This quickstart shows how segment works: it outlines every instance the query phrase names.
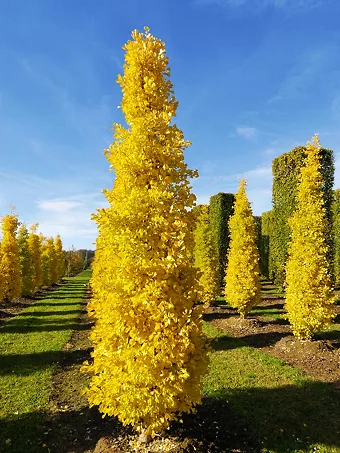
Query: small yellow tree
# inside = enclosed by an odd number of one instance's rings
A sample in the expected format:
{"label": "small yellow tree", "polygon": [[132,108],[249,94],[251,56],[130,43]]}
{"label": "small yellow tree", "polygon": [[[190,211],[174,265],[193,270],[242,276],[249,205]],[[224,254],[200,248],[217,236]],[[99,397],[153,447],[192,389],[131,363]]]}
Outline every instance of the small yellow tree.
{"label": "small yellow tree", "polygon": [[57,270],[57,281],[60,281],[65,274],[65,254],[63,250],[62,240],[61,239],[60,235],[57,235],[55,241],[56,264]]}
{"label": "small yellow tree", "polygon": [[225,279],[226,283],[225,293],[225,297],[232,307],[237,309],[240,314],[241,318],[244,318],[254,305],[260,302],[259,254],[257,247],[257,237],[256,222],[252,213],[251,207],[246,194],[246,182],[241,179],[234,206],[234,215],[229,219],[230,237],[230,245]]}
{"label": "small yellow tree", "polygon": [[190,211],[196,200],[191,191],[189,179],[197,175],[185,165],[183,152],[189,144],[177,126],[169,124],[176,113],[177,104],[169,77],[170,72],[163,42],[150,34],[147,28],[146,33],[132,32],[132,40],[125,45],[124,75],[117,78],[123,90],[122,110],[128,127],[115,124],[115,141],[105,153],[116,175],[113,190],[104,192],[111,206],[99,211],[95,217],[99,227],[92,282],[93,298],[89,305],[89,311],[96,321],[91,336],[94,347],[93,364],[85,368],[93,374],[87,394],[91,405],[97,405],[104,414],[117,416],[125,424],[131,424],[146,437],[161,431],[182,412],[190,412],[201,400],[202,378],[207,366],[206,343],[201,331],[201,310],[195,306],[197,281],[190,254],[193,249],[193,215]]}
{"label": "small yellow tree", "polygon": [[50,270],[51,282],[52,284],[56,284],[59,280],[58,275],[58,264],[57,251],[56,247],[55,240],[52,236],[50,239],[49,237],[50,245]]}
{"label": "small yellow tree", "polygon": [[[3,277],[1,273],[0,274],[0,301],[2,301],[4,297],[4,288]],[[2,256],[2,245],[0,241],[0,262],[1,264]]]}
{"label": "small yellow tree", "polygon": [[54,283],[55,275],[55,254],[54,241],[52,237],[48,238],[44,238],[43,235],[40,235],[42,247],[42,275],[43,285],[48,286]]}
{"label": "small yellow tree", "polygon": [[213,247],[211,232],[209,222],[209,209],[207,205],[196,206],[200,209],[195,222],[194,238],[195,240],[194,253],[195,266],[199,269],[201,274],[199,280],[200,289],[199,290],[199,295],[200,301],[210,305],[214,303],[220,294],[219,275],[218,269],[219,265]]}
{"label": "small yellow tree", "polygon": [[28,245],[29,253],[31,258],[33,274],[33,289],[37,289],[41,287],[43,283],[42,270],[42,258],[41,241],[41,237],[36,233],[38,225],[37,223],[30,226],[30,233],[28,239]]}
{"label": "small yellow tree", "polygon": [[307,143],[305,165],[301,169],[298,191],[297,209],[289,221],[291,228],[291,235],[288,259],[286,267],[286,308],[293,332],[296,337],[302,339],[311,339],[316,332],[328,327],[334,315],[334,299],[332,295],[331,282],[327,257],[327,245],[325,239],[328,226],[326,218],[322,188],[323,182],[320,170],[321,148],[317,134],[312,141]]}
{"label": "small yellow tree", "polygon": [[19,250],[16,234],[19,222],[16,214],[8,214],[2,218],[2,235],[3,233],[1,248],[1,260],[0,264],[1,284],[2,288],[1,292],[4,299],[11,301],[17,299],[21,296],[22,285],[21,276],[21,268]]}
{"label": "small yellow tree", "polygon": [[31,295],[33,292],[35,287],[34,274],[34,269],[32,259],[29,248],[29,233],[27,228],[25,224],[21,224],[17,236],[19,248],[21,268],[22,290],[22,295]]}

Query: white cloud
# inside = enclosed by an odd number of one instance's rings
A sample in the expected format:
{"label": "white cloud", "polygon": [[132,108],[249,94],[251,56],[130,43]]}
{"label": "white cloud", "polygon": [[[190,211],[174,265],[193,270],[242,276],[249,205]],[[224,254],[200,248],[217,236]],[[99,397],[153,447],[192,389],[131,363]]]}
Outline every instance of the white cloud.
{"label": "white cloud", "polygon": [[243,138],[248,139],[252,139],[256,137],[257,133],[258,132],[256,128],[247,126],[240,126],[236,128],[236,131],[237,135]]}
{"label": "white cloud", "polygon": [[38,211],[37,220],[39,224],[39,228],[45,236],[54,236],[60,233],[66,249],[72,245],[79,249],[85,247],[94,248],[93,243],[97,235],[97,230],[96,223],[91,219],[92,215],[99,208],[105,207],[107,204],[100,193],[82,193],[59,199],[50,199],[37,202]]}
{"label": "white cloud", "polygon": [[45,210],[56,212],[67,212],[73,210],[73,209],[82,205],[83,204],[75,201],[59,200],[48,200],[46,201],[39,201],[38,204],[38,208]]}
{"label": "white cloud", "polygon": [[97,235],[96,223],[90,219],[97,209],[105,207],[107,203],[101,191],[105,187],[110,188],[111,184],[105,176],[89,169],[84,169],[85,179],[79,170],[68,177],[49,179],[39,178],[32,175],[12,172],[0,172],[0,215],[7,214],[10,203],[13,203],[19,216],[19,220],[28,224],[39,223],[39,229],[46,237],[60,234],[66,249],[72,245],[78,248],[92,248]]}
{"label": "white cloud", "polygon": [[265,165],[248,170],[243,173],[237,173],[226,175],[205,176],[200,177],[192,182],[197,199],[197,204],[208,204],[211,196],[220,192],[233,193],[237,192],[240,179],[245,179],[247,183],[247,192],[249,200],[252,204],[253,212],[255,215],[259,215],[263,212],[271,209],[272,172],[270,165]]}

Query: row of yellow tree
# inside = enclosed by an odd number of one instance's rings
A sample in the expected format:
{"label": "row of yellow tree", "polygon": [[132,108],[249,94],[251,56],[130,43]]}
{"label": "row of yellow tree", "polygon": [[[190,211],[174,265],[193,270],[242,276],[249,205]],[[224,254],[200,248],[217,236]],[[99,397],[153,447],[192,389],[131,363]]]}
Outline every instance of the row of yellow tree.
{"label": "row of yellow tree", "polygon": [[[92,361],[84,365],[83,370],[92,374],[87,392],[90,405],[97,405],[104,415],[117,416],[125,424],[131,424],[142,434],[141,439],[146,440],[165,429],[180,413],[195,411],[194,406],[201,401],[204,375],[207,371],[208,359],[206,340],[202,332],[201,308],[197,302],[205,290],[211,300],[216,294],[213,286],[217,265],[212,253],[212,245],[196,247],[195,253],[201,253],[201,263],[195,263],[201,269],[200,286],[197,282],[197,270],[193,264],[194,236],[205,236],[209,228],[206,209],[198,222],[202,229],[195,232],[195,195],[191,193],[190,179],[198,176],[197,172],[189,169],[184,160],[184,151],[190,144],[173,121],[178,106],[169,76],[170,70],[164,44],[146,29],[144,33],[133,31],[131,40],[124,46],[125,54],[124,74],[117,78],[123,93],[121,107],[126,123],[114,125],[114,140],[105,154],[115,175],[114,187],[104,192],[109,204],[108,208],[100,209],[94,217],[99,228],[92,280],[93,297],[87,309],[95,321],[90,335],[93,345]],[[311,145],[305,172],[301,174],[299,201],[300,205],[292,222],[292,239],[289,268],[287,272],[287,310],[294,306],[290,321],[298,335],[307,337],[329,319],[330,294],[328,273],[325,260],[326,246],[324,242],[324,213],[320,204],[319,145]],[[259,277],[255,224],[242,182],[236,198],[235,214],[230,224],[231,241],[226,279],[226,298],[245,316],[259,297]]]}
{"label": "row of yellow tree", "polygon": [[[334,299],[332,291],[329,264],[327,258],[327,245],[326,241],[327,223],[322,188],[323,183],[320,166],[321,148],[317,135],[312,142],[307,144],[305,165],[301,170],[298,192],[297,210],[289,221],[292,230],[286,272],[286,300],[285,307],[294,335],[302,339],[311,339],[315,333],[328,327],[334,315]],[[256,225],[245,189],[245,181],[241,181],[234,205],[234,214],[229,220],[230,238],[230,246],[228,254],[228,263],[225,271],[225,297],[232,307],[236,308],[243,319],[260,300],[260,275]],[[220,296],[221,290],[219,283],[217,262],[209,227],[208,206],[203,206],[199,211],[195,232],[195,245],[194,254],[196,267],[200,269],[200,299],[206,303],[211,304]]]}
{"label": "row of yellow tree", "polygon": [[2,218],[1,225],[2,233],[2,237],[0,245],[0,300],[7,300],[11,301],[21,297],[31,295],[35,291],[43,286],[48,286],[56,283],[64,276],[65,270],[65,257],[60,236],[46,238],[41,234],[37,233],[38,224],[32,225],[29,230],[25,224],[20,223],[16,214],[8,214]]}

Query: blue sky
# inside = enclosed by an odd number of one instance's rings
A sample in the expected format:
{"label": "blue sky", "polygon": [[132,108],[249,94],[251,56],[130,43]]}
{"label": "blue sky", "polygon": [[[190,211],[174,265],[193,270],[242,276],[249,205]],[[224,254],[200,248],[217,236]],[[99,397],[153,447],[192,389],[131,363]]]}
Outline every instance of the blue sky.
{"label": "blue sky", "polygon": [[0,0],[0,136],[0,215],[7,213],[9,204],[14,204],[21,220],[30,224],[38,221],[45,235],[61,234],[65,247],[91,247],[96,237],[96,224],[90,220],[92,212],[105,205],[101,190],[112,186],[113,178],[102,150],[112,142],[111,124],[122,120],[118,107],[121,97],[120,87],[116,82],[117,74],[122,72],[124,53],[121,47],[129,39],[131,31],[149,25],[152,33],[166,42],[175,94],[180,103],[176,122],[193,145],[186,151],[186,159],[191,168],[197,168],[201,177],[192,183],[199,202],[207,202],[215,192],[236,192],[239,177],[244,176],[248,182],[248,193],[255,215],[271,208],[271,162],[273,158],[309,140],[315,132],[319,132],[322,145],[334,150],[336,159],[336,188],[340,186],[340,1],[335,0],[102,0],[97,2],[90,0]]}

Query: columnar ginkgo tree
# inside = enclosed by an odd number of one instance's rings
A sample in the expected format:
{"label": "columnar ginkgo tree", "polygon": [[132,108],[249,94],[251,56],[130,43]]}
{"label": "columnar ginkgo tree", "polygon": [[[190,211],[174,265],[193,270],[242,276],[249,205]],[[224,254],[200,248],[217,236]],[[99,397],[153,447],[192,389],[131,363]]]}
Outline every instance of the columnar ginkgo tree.
{"label": "columnar ginkgo tree", "polygon": [[56,269],[55,264],[56,266],[55,254],[54,241],[53,237],[44,238],[42,234],[40,235],[42,247],[41,249],[42,251],[41,257],[42,255],[42,281],[43,285],[48,286],[52,284],[56,283]]}
{"label": "columnar ginkgo tree", "polygon": [[219,272],[219,263],[214,251],[210,226],[209,221],[209,207],[206,205],[201,205],[199,211],[195,224],[194,237],[195,241],[194,254],[195,266],[199,269],[200,273],[199,284],[200,284],[199,297],[201,301],[207,304],[213,304],[220,295]]}
{"label": "columnar ginkgo tree", "polygon": [[169,77],[170,72],[163,42],[150,34],[147,27],[144,33],[133,31],[131,40],[124,46],[125,54],[124,75],[117,77],[123,93],[121,106],[127,126],[114,124],[114,141],[105,154],[116,175],[113,189],[105,192],[110,207],[99,210],[95,217],[99,230],[92,282],[93,298],[88,308],[96,323],[90,335],[94,347],[93,364],[84,367],[93,374],[87,393],[91,405],[97,405],[103,414],[118,416],[124,424],[131,424],[147,438],[162,430],[181,412],[190,412],[201,399],[202,376],[208,366],[205,340],[201,332],[201,314],[197,306],[196,275],[191,258],[193,247],[193,215],[190,211],[195,202],[189,179],[197,175],[185,165],[183,152],[189,145],[182,132],[172,121],[178,106]]}
{"label": "columnar ginkgo tree", "polygon": [[19,247],[20,260],[21,268],[22,292],[23,295],[30,295],[33,293],[35,285],[34,278],[34,270],[32,258],[30,253],[29,244],[29,233],[27,228],[25,224],[22,224],[19,229],[17,238]]}
{"label": "columnar ginkgo tree", "polygon": [[55,253],[56,265],[57,281],[61,280],[62,278],[65,274],[65,254],[63,250],[63,246],[61,238],[59,234],[58,234],[55,239]]}
{"label": "columnar ginkgo tree", "polygon": [[0,281],[1,285],[0,294],[3,299],[12,301],[20,297],[22,288],[21,273],[21,266],[20,261],[19,248],[16,236],[18,225],[19,224],[17,215],[13,213],[3,216],[1,224],[2,230],[1,252],[0,269],[1,280]]}
{"label": "columnar ginkgo tree", "polygon": [[234,206],[234,215],[229,219],[230,237],[230,245],[225,279],[226,283],[225,292],[225,297],[232,307],[236,308],[242,319],[246,316],[253,306],[260,302],[259,254],[257,247],[257,233],[256,224],[246,192],[246,182],[241,179]]}
{"label": "columnar ginkgo tree", "polygon": [[321,173],[320,152],[321,148],[317,134],[312,141],[307,144],[305,164],[301,169],[298,191],[297,208],[293,216],[288,220],[291,228],[291,234],[288,259],[286,267],[286,302],[285,306],[294,335],[301,339],[311,339],[315,333],[329,326],[334,314],[334,298],[332,294],[331,282],[327,252],[326,234],[328,229],[323,194],[323,181]]}
{"label": "columnar ginkgo tree", "polygon": [[32,263],[33,277],[33,285],[34,289],[40,288],[43,283],[42,268],[42,250],[41,237],[37,233],[38,224],[37,223],[30,226],[30,233],[28,239],[28,246],[31,259]]}

